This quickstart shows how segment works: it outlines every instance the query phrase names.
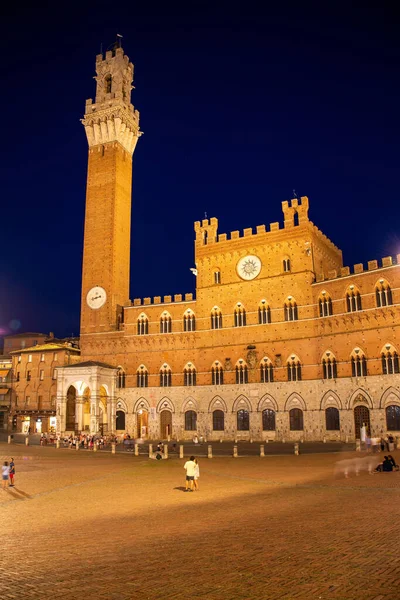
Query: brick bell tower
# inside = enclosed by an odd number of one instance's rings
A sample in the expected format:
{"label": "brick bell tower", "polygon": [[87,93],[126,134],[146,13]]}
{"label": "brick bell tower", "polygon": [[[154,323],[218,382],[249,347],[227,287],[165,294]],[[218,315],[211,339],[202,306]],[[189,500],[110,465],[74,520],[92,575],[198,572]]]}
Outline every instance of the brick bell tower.
{"label": "brick bell tower", "polygon": [[96,98],[87,100],[83,122],[89,146],[83,260],[81,308],[81,335],[100,332],[117,330],[123,314],[123,307],[129,300],[131,196],[132,180],[132,156],[141,133],[139,129],[139,113],[131,103],[131,95],[134,67],[125,54],[118,40],[108,52],[96,56]]}

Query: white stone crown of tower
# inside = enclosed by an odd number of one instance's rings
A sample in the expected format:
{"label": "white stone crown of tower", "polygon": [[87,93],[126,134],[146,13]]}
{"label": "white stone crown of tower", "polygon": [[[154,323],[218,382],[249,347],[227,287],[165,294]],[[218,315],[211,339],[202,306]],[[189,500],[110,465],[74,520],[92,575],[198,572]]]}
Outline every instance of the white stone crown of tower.
{"label": "white stone crown of tower", "polygon": [[96,94],[95,103],[90,99],[86,100],[85,115],[81,121],[85,128],[89,147],[100,145],[115,141],[120,143],[128,153],[133,154],[138,139],[142,133],[139,127],[139,113],[131,103],[131,94],[134,70],[133,64],[129,60],[121,47],[116,47],[106,52],[105,57],[101,54],[96,56]]}

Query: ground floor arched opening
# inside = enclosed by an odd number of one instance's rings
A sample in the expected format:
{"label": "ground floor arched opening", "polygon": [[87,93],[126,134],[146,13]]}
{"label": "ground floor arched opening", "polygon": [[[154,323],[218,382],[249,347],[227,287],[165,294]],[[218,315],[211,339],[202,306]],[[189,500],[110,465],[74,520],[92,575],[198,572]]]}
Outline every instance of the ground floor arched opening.
{"label": "ground floor arched opening", "polygon": [[76,390],[74,386],[70,386],[67,391],[66,414],[66,431],[73,431],[77,428],[76,419]]}
{"label": "ground floor arched opening", "polygon": [[125,419],[125,412],[121,410],[117,410],[116,415],[116,429],[117,431],[121,431],[125,430],[126,426]]}
{"label": "ground floor arched opening", "polygon": [[146,438],[148,435],[148,413],[146,410],[140,409],[137,414],[136,433],[136,437],[141,438]]}
{"label": "ground floor arched opening", "polygon": [[362,426],[365,426],[367,435],[370,436],[371,432],[370,427],[370,412],[367,406],[363,405],[355,406],[354,413],[355,431],[355,435],[356,439],[360,439],[361,434],[360,434]]}
{"label": "ground floor arched opening", "polygon": [[161,438],[164,439],[168,437],[168,436],[172,434],[172,412],[169,410],[163,410],[160,414],[160,430]]}

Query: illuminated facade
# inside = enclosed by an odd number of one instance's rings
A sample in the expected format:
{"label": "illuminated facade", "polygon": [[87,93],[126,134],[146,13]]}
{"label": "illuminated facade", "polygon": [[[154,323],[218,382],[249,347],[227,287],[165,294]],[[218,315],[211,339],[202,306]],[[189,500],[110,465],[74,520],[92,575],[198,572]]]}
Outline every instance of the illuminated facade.
{"label": "illuminated facade", "polygon": [[89,159],[85,227],[81,321],[81,348],[83,364],[58,370],[57,403],[59,432],[77,429],[129,432],[134,437],[165,438],[168,434],[179,439],[200,435],[210,439],[283,439],[288,440],[355,439],[363,422],[375,436],[400,430],[399,324],[400,320],[400,256],[344,268],[341,251],[308,219],[309,203],[306,197],[282,203],[283,226],[278,222],[221,235],[216,217],[195,223],[196,295],[189,294],[129,300],[129,265],[132,158],[139,136],[139,114],[129,101],[134,68],[120,46],[96,58],[96,102],[87,101],[84,123],[89,145]]}

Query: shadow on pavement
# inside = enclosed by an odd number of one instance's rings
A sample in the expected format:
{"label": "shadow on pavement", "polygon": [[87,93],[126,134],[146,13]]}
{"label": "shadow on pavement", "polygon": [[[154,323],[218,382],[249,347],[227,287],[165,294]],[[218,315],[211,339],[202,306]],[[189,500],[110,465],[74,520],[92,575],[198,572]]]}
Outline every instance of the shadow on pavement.
{"label": "shadow on pavement", "polygon": [[13,490],[14,491],[21,495],[19,496],[15,496],[18,497],[21,499],[20,496],[23,496],[25,498],[30,499],[34,498],[32,496],[23,491],[18,488],[14,487]]}

